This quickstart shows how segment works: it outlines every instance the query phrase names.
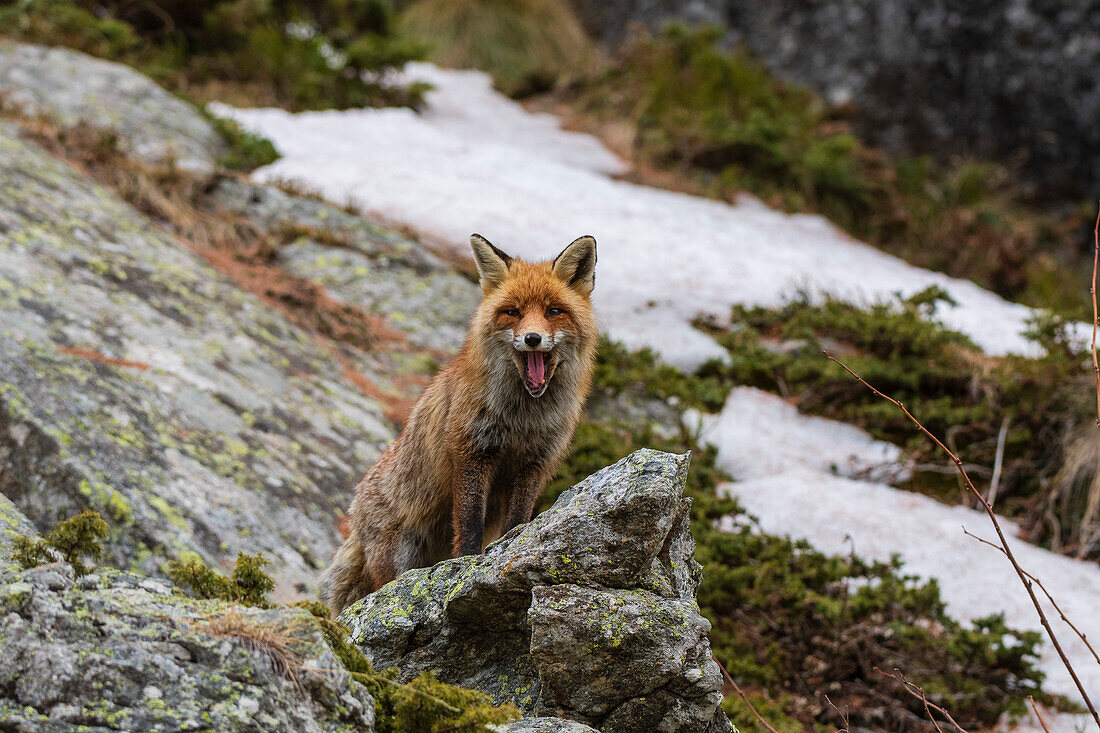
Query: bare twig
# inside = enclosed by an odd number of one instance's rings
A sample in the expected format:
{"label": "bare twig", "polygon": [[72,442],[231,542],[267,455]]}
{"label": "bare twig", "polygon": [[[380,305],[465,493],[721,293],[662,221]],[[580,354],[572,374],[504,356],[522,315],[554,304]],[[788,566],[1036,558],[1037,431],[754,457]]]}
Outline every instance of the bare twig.
{"label": "bare twig", "polygon": [[1097,279],[1097,266],[1100,259],[1100,211],[1098,211],[1097,221],[1094,230],[1094,262],[1090,292],[1093,308],[1092,340],[1091,347],[1097,391],[1097,427],[1100,428],[1100,361],[1098,361],[1096,346],[1098,323],[1100,319],[1098,312],[1096,287]]}
{"label": "bare twig", "polygon": [[1034,700],[1033,696],[1029,695],[1028,699],[1035,714],[1039,722],[1043,729],[1046,733],[1050,733],[1049,729],[1044,721]]}
{"label": "bare twig", "polygon": [[[1026,571],[1024,571],[1027,578],[1039,586],[1048,600],[1058,613],[1061,619],[1075,632],[1089,650],[1098,664],[1100,664],[1100,656],[1088,640],[1086,635],[1069,619],[1042,582],[1038,578]],[[976,540],[995,549],[1003,554],[1004,552],[1003,548],[989,541],[970,532],[963,526],[964,533]]]}
{"label": "bare twig", "polygon": [[997,497],[1003,462],[1003,458],[1008,428],[1010,423],[1009,418],[1006,414],[1002,421],[997,440],[995,458],[992,477],[988,494],[988,503],[993,506]]}
{"label": "bare twig", "polygon": [[[1066,655],[1036,596],[1028,573],[1023,570],[1018,563],[993,509],[973,483],[962,465],[961,459],[933,434],[897,400],[892,398],[875,388],[844,364],[827,353],[823,352],[827,358],[841,367],[876,395],[890,402],[903,412],[916,428],[948,455],[957,468],[968,490],[981,504],[991,521],[997,534],[1003,552],[1012,565],[1027,593],[1051,642],[1074,682],[1097,726],[1100,730],[1100,717],[1088,693],[1081,682],[1072,664]],[[1096,373],[1100,383],[1100,367]],[[1100,392],[1098,392],[1098,405],[1100,405]],[[1100,228],[1100,217],[1098,217],[1098,228]]]}
{"label": "bare twig", "polygon": [[758,712],[741,689],[729,674],[722,664],[717,662],[726,680],[734,689],[759,723],[767,729],[771,733],[778,733],[775,728],[768,723]]}
{"label": "bare twig", "polygon": [[885,672],[878,667],[874,667],[874,671],[886,677],[893,679],[901,684],[904,689],[923,703],[926,713],[938,732],[943,733],[942,729],[932,714],[932,710],[939,712],[961,733],[969,733],[951,715],[947,710],[929,701],[926,694],[922,688],[906,679],[902,673],[896,667],[893,674]]}
{"label": "bare twig", "polygon": [[843,726],[842,728],[838,729],[837,733],[850,733],[850,726],[849,717],[846,711],[841,711],[831,700],[826,694],[825,699],[841,719]]}

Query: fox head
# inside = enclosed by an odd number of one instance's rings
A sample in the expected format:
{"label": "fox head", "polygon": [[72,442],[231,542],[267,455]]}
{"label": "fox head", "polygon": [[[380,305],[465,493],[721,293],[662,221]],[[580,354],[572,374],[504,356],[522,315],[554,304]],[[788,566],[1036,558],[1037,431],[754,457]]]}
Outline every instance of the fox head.
{"label": "fox head", "polygon": [[470,334],[482,346],[491,366],[514,365],[516,378],[531,397],[540,398],[549,390],[556,373],[569,372],[572,389],[579,374],[590,369],[599,337],[590,298],[595,283],[596,241],[592,236],[583,236],[575,240],[551,261],[530,263],[508,255],[476,233],[470,239],[484,297],[476,312]]}

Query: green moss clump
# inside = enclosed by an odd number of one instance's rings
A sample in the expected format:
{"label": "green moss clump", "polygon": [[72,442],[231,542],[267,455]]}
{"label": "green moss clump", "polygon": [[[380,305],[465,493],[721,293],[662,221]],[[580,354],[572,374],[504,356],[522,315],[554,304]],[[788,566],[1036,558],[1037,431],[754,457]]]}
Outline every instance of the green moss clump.
{"label": "green moss clump", "polygon": [[96,511],[87,510],[78,515],[60,522],[42,538],[33,539],[20,535],[13,537],[12,558],[25,569],[55,561],[58,557],[72,566],[74,573],[78,577],[89,573],[91,569],[82,561],[84,557],[99,559],[103,554],[103,542],[109,531],[107,524]]}
{"label": "green moss clump", "polygon": [[[388,701],[392,708],[392,725],[387,729],[393,733],[442,733],[446,731],[459,731],[463,733],[476,733],[492,731],[489,725],[501,725],[520,718],[519,710],[509,704],[494,706],[490,698],[481,692],[441,683],[432,672],[424,672],[407,684],[394,686]],[[377,728],[382,733],[387,730],[385,722]]]}
{"label": "green moss clump", "polygon": [[396,670],[375,671],[370,662],[348,638],[348,629],[330,618],[330,610],[323,603],[306,601],[294,605],[308,609],[319,620],[323,633],[335,655],[354,678],[368,689],[375,701],[376,709],[375,725],[377,733],[440,733],[452,731],[464,733],[491,733],[490,725],[507,723],[520,717],[520,711],[511,704],[495,706],[487,694],[440,682],[432,672],[424,672],[409,683],[396,682]]}
{"label": "green moss clump", "polygon": [[197,557],[189,557],[181,561],[168,562],[167,574],[175,584],[188,590],[196,597],[208,599],[219,599],[262,608],[272,608],[267,596],[274,587],[274,580],[262,570],[270,563],[262,554],[252,555],[238,553],[232,574],[227,576],[207,566]]}
{"label": "green moss clump", "polygon": [[280,157],[273,143],[266,138],[254,134],[244,129],[234,120],[211,116],[211,121],[230,149],[217,162],[225,168],[247,172],[274,162]]}

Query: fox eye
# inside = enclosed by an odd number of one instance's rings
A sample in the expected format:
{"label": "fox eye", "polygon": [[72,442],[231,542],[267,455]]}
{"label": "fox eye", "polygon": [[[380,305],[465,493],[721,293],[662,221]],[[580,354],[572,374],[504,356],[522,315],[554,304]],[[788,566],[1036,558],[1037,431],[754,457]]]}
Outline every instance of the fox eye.
{"label": "fox eye", "polygon": [[503,310],[503,314],[517,319],[520,315],[520,311],[517,309],[511,308]]}
{"label": "fox eye", "polygon": [[546,314],[547,317],[551,317],[560,315],[564,312],[561,308],[552,307],[547,309]]}

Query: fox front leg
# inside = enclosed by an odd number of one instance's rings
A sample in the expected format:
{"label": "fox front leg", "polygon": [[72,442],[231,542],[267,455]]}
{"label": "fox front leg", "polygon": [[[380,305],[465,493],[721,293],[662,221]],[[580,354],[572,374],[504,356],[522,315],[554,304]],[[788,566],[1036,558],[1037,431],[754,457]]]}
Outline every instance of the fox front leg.
{"label": "fox front leg", "polygon": [[489,474],[487,461],[471,456],[462,456],[456,462],[455,480],[452,513],[453,541],[453,557],[481,553],[483,543]]}
{"label": "fox front leg", "polygon": [[534,465],[519,474],[516,479],[511,493],[508,500],[508,506],[502,533],[506,533],[516,526],[527,522],[531,520],[535,507],[542,494],[549,479],[549,473],[544,466]]}

